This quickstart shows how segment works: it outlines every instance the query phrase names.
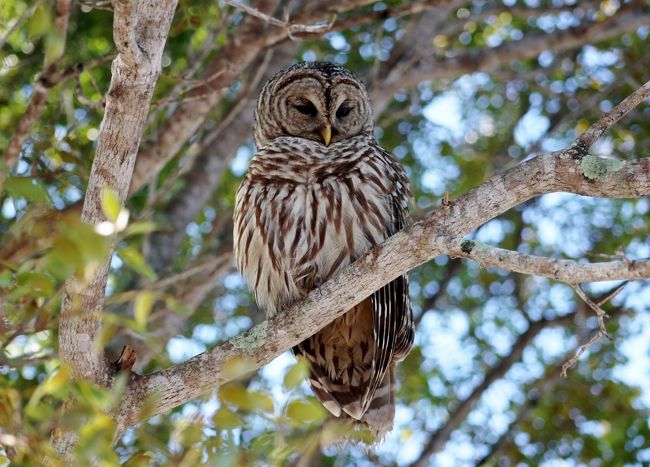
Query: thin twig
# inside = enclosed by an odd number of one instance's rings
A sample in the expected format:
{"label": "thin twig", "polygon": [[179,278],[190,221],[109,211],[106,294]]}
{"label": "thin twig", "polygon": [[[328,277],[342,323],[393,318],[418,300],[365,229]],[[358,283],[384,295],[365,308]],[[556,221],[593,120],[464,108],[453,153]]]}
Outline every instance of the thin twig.
{"label": "thin twig", "polygon": [[560,373],[562,377],[567,377],[568,370],[576,365],[580,357],[587,351],[597,342],[603,337],[613,340],[607,331],[605,326],[604,319],[607,315],[601,306],[615,297],[621,292],[628,282],[625,282],[596,302],[593,301],[587,296],[579,285],[573,286],[574,290],[586,304],[596,312],[598,319],[598,324],[599,330],[587,343],[579,347],[573,356],[563,364]]}
{"label": "thin twig", "polygon": [[582,289],[580,285],[572,286],[576,292],[585,303],[596,313],[598,321],[599,330],[602,335],[606,337],[610,340],[613,340],[607,331],[604,321],[604,319],[609,317],[605,311],[597,304],[592,301],[585,293]]}
{"label": "thin twig", "polygon": [[289,22],[288,18],[285,20],[280,20],[264,13],[248,5],[242,3],[236,0],[225,0],[225,3],[244,11],[250,15],[262,20],[274,26],[285,29],[289,37],[292,38],[296,34],[322,34],[328,32],[332,27],[336,20],[336,15],[334,15],[326,22],[320,22],[309,25],[307,24],[293,24]]}
{"label": "thin twig", "polygon": [[115,10],[109,5],[112,5],[112,2],[108,0],[104,1],[92,2],[79,1],[80,6],[87,8],[89,12],[92,8],[93,9],[112,12]]}
{"label": "thin twig", "polygon": [[567,371],[574,366],[575,366],[581,356],[599,340],[603,336],[602,331],[599,330],[587,343],[579,347],[575,354],[568,360],[563,364],[561,369],[560,376],[567,378]]}
{"label": "thin twig", "polygon": [[650,81],[647,81],[645,84],[636,90],[602,117],[578,138],[572,147],[577,156],[584,156],[591,145],[607,130],[633,109],[650,96]]}

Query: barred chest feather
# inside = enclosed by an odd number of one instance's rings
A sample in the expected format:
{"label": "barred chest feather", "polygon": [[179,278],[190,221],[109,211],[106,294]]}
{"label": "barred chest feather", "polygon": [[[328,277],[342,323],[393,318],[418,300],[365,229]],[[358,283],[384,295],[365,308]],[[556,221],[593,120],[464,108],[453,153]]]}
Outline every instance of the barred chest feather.
{"label": "barred chest feather", "polygon": [[235,256],[238,267],[256,296],[256,302],[269,316],[289,305],[349,264],[371,247],[381,242],[394,232],[394,199],[404,206],[408,198],[407,181],[400,166],[368,137],[360,136],[327,147],[302,138],[282,137],[261,148],[252,160],[246,177],[237,193],[234,224]]}

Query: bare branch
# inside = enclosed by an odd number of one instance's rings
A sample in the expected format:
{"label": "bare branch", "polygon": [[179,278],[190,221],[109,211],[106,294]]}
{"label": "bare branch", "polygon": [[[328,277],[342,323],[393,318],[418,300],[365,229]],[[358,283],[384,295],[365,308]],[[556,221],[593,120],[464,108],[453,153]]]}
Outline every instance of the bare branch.
{"label": "bare branch", "polygon": [[604,323],[604,319],[608,316],[606,312],[597,304],[592,301],[585,293],[579,285],[575,285],[573,288],[581,299],[596,313],[598,322],[599,330],[601,335],[607,337],[610,341],[612,338],[607,331]]}
{"label": "bare branch", "polygon": [[588,148],[610,128],[624,116],[650,96],[650,80],[625,99],[609,112],[608,112],[579,137],[575,143],[576,147],[583,147]]}
{"label": "bare branch", "polygon": [[494,217],[531,198],[542,194],[561,191],[593,196],[632,198],[650,194],[650,159],[618,162],[615,167],[608,166],[605,160],[596,158],[595,164],[604,164],[605,168],[595,177],[591,177],[593,167],[586,169],[582,161],[572,157],[571,148],[561,151],[536,157],[493,177],[456,200],[446,203],[427,218],[398,233],[360,258],[350,266],[296,304],[243,334],[171,368],[144,377],[133,375],[129,385],[122,409],[116,416],[120,433],[129,426],[143,418],[142,409],[146,396],[154,397],[146,416],[159,414],[190,400],[215,387],[240,375],[224,370],[233,359],[246,359],[246,373],[258,368],[313,334],[391,280],[438,255],[448,253],[446,241],[449,236],[458,236],[467,234]]}
{"label": "bare branch", "polygon": [[629,260],[593,263],[584,263],[572,260],[559,259],[525,254],[488,245],[477,241],[454,238],[446,240],[448,252],[453,256],[475,260],[482,267],[493,267],[525,274],[543,276],[573,285],[586,282],[633,279],[642,279],[650,276],[650,260]]}
{"label": "bare branch", "polygon": [[561,370],[561,377],[567,377],[567,373],[569,369],[573,367],[578,361],[581,356],[599,340],[603,335],[601,331],[599,331],[585,344],[580,346],[572,357],[563,364]]}
{"label": "bare branch", "polygon": [[299,33],[308,34],[322,34],[329,31],[336,20],[336,15],[333,15],[328,22],[323,22],[319,24],[301,24],[291,23],[288,19],[283,21],[266,14],[250,6],[235,0],[225,0],[225,3],[237,8],[244,10],[247,13],[272,25],[285,29],[288,36],[291,37],[295,34]]}
{"label": "bare branch", "polygon": [[613,339],[607,331],[604,320],[608,316],[604,310],[602,310],[601,305],[612,299],[622,291],[626,284],[624,283],[596,302],[592,301],[583,291],[579,284],[573,287],[576,292],[580,297],[597,315],[598,331],[586,344],[580,346],[576,351],[572,357],[563,364],[560,373],[562,377],[567,377],[568,370],[576,365],[582,355],[586,352],[597,342],[604,336],[611,341]]}
{"label": "bare branch", "polygon": [[500,360],[498,364],[487,372],[482,382],[476,386],[470,395],[453,408],[446,422],[432,434],[418,460],[413,465],[417,467],[424,467],[429,465],[429,457],[433,454],[443,450],[452,432],[457,429],[466,418],[484,393],[494,382],[502,378],[510,369],[513,365],[521,360],[524,351],[540,332],[548,327],[566,325],[574,319],[574,313],[550,319],[544,319],[532,322],[527,330],[519,336],[507,355]]}

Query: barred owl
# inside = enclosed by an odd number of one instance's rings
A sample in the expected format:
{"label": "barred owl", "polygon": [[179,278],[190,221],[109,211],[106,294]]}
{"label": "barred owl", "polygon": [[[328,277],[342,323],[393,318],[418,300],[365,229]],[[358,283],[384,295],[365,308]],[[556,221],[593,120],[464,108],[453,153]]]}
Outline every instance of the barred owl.
{"label": "barred owl", "polygon": [[[260,93],[256,109],[254,134],[257,152],[237,193],[234,217],[234,247],[237,266],[254,294],[258,306],[266,311],[268,317],[288,307],[377,244],[403,228],[410,189],[403,168],[375,142],[371,108],[367,92],[362,82],[346,69],[330,63],[304,62],[281,71],[267,82]],[[316,396],[333,415],[355,420],[378,435],[386,434],[393,426],[396,383],[395,366],[409,353],[413,340],[413,324],[406,276],[401,276],[377,291],[320,331],[295,347],[294,354],[308,358],[311,369],[309,383]]]}

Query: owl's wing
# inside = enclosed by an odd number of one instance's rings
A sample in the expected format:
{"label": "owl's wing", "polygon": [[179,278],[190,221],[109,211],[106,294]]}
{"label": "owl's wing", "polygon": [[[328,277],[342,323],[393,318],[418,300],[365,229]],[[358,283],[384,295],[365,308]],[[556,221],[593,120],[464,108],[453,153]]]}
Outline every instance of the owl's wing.
{"label": "owl's wing", "polygon": [[[390,384],[390,378],[384,378],[392,362],[402,360],[409,352],[414,338],[412,314],[408,292],[408,280],[406,275],[402,275],[375,292],[371,297],[373,312],[374,356],[373,361],[373,376],[368,393],[373,398],[366,401],[366,407],[370,408],[382,406],[375,399],[379,398],[394,397],[394,384],[389,389],[389,394],[385,394],[385,391],[376,391],[380,386]],[[391,200],[393,207],[393,224],[388,228],[391,235],[403,228],[406,211],[404,201],[397,193]]]}
{"label": "owl's wing", "polygon": [[[402,275],[375,292],[371,297],[373,312],[374,351],[372,379],[364,405],[367,410],[363,418],[372,431],[380,433],[391,429],[394,416],[394,401],[396,388],[395,363],[406,357],[411,348],[414,337],[412,314],[408,291],[408,280],[406,275]],[[377,146],[377,155],[388,168],[387,172],[392,180],[392,188],[389,199],[392,209],[392,220],[386,227],[388,236],[404,229],[408,204],[411,194],[408,179],[401,166],[385,151]]]}

